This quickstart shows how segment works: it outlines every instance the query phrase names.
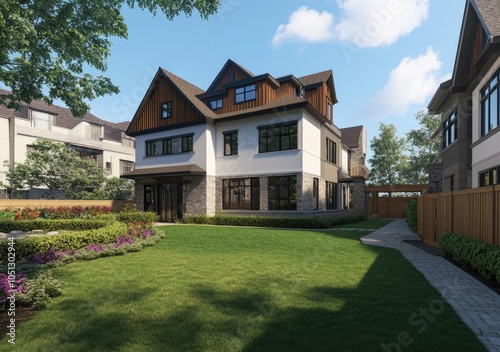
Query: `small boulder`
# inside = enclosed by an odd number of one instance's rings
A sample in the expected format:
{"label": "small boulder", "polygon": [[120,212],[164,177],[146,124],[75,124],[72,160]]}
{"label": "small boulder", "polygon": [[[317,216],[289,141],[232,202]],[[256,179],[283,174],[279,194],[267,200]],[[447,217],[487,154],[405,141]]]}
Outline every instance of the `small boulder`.
{"label": "small boulder", "polygon": [[8,235],[11,236],[17,236],[25,234],[26,233],[20,230],[12,230],[14,231],[10,231]]}
{"label": "small boulder", "polygon": [[48,231],[46,235],[50,236],[59,234],[59,232],[57,231],[50,231],[49,233]]}
{"label": "small boulder", "polygon": [[6,234],[2,232],[0,232],[0,241],[2,239],[6,239],[7,238],[7,234]]}

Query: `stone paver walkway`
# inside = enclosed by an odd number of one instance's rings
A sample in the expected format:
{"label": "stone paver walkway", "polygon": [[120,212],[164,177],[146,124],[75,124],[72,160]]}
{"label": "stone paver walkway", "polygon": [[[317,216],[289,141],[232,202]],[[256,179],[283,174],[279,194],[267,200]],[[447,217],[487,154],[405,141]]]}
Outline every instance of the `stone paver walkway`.
{"label": "stone paver walkway", "polygon": [[430,254],[425,251],[402,241],[407,240],[420,240],[419,236],[411,232],[404,219],[397,219],[386,226],[371,233],[361,238],[362,243],[369,245],[394,248],[400,251],[426,278],[441,294],[461,318],[472,330],[491,352],[500,352],[500,296],[483,284],[442,257]]}

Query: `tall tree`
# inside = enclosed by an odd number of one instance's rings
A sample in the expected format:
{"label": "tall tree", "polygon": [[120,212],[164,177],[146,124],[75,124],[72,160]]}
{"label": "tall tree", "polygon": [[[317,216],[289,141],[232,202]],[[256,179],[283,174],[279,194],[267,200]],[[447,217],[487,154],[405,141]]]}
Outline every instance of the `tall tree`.
{"label": "tall tree", "polygon": [[39,139],[32,146],[28,152],[25,163],[16,163],[15,168],[7,173],[6,178],[9,183],[6,187],[10,191],[22,190],[32,187],[44,187],[48,188],[47,196],[50,197],[54,190],[64,190],[66,198],[77,199],[87,198],[90,189],[99,189],[104,182],[106,178],[104,170],[97,167],[94,162],[80,158],[78,152],[67,148],[65,144],[47,140]]}
{"label": "tall tree", "polygon": [[149,11],[155,15],[159,11],[163,12],[169,21],[181,13],[191,15],[193,10],[198,10],[202,18],[206,18],[217,11],[221,0],[102,0],[98,1],[80,0],[0,0],[0,82],[10,88],[12,94],[0,94],[0,104],[12,108],[18,108],[20,102],[30,103],[33,99],[42,99],[49,103],[56,99],[61,99],[71,110],[74,115],[82,117],[90,108],[85,99],[93,100],[97,97],[120,91],[109,78],[100,75],[96,76],[83,72],[89,67],[106,72],[111,43],[109,37],[126,38],[128,34],[126,25],[120,12],[123,6],[138,7]]}
{"label": "tall tree", "polygon": [[370,176],[369,174],[370,183],[377,185],[392,185],[405,183],[405,172],[408,162],[408,158],[405,153],[406,149],[406,141],[404,137],[397,137],[397,128],[392,124],[385,124],[381,123],[379,129],[379,136],[374,138],[369,142],[374,155],[369,161],[371,165]]}
{"label": "tall tree", "polygon": [[410,152],[408,167],[406,177],[408,182],[416,184],[428,182],[428,167],[429,163],[438,162],[440,159],[440,148],[441,144],[439,138],[432,138],[435,131],[439,128],[441,119],[439,115],[430,115],[423,111],[419,111],[416,115],[416,119],[420,125],[420,129],[416,130],[412,130],[406,134],[408,144],[408,148]]}

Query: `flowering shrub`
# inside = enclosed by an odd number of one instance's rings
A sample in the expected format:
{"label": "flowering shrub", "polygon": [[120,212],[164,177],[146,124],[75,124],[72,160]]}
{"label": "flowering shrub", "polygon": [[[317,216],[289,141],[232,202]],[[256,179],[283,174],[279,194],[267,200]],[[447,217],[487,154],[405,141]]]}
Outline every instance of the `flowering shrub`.
{"label": "flowering shrub", "polygon": [[60,207],[37,208],[33,209],[28,207],[23,209],[7,209],[0,212],[0,220],[12,220],[16,221],[25,220],[33,220],[38,218],[47,219],[73,219],[82,218],[84,219],[97,217],[98,215],[110,213],[111,208],[106,206],[75,206],[71,207],[59,206]]}
{"label": "flowering shrub", "polygon": [[153,228],[153,223],[133,222],[128,225],[128,230],[127,235],[134,238],[141,238],[143,237],[145,232],[151,232]]}
{"label": "flowering shrub", "polygon": [[15,280],[13,280],[15,284],[13,288],[10,285],[10,281],[8,275],[4,273],[0,274],[0,305],[4,305],[8,296],[12,293],[22,293],[24,290],[24,286],[23,284],[26,279],[20,271],[16,276]]}
{"label": "flowering shrub", "polygon": [[36,309],[39,309],[45,307],[52,297],[56,297],[62,294],[62,283],[52,277],[52,273],[50,270],[40,274],[35,278],[26,280],[23,292],[15,293],[16,303],[17,303],[23,306],[31,306]]}
{"label": "flowering shrub", "polygon": [[60,259],[61,257],[74,255],[76,252],[75,250],[61,251],[57,251],[51,247],[50,249],[41,253],[37,253],[28,255],[24,259],[28,262],[36,264],[46,264]]}

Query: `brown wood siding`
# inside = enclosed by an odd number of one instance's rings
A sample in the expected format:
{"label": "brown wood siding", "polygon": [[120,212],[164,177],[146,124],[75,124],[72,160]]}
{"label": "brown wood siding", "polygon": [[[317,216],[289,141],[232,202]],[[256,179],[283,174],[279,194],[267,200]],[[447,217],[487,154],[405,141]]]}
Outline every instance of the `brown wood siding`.
{"label": "brown wood siding", "polygon": [[476,29],[472,50],[470,59],[470,63],[468,81],[471,82],[477,74],[477,69],[474,67],[481,54],[483,50],[483,45],[484,37],[483,39],[484,32],[481,23],[478,22]]}
{"label": "brown wood siding", "polygon": [[326,103],[327,105],[325,90],[325,84],[323,84],[323,85],[315,89],[306,91],[306,95],[305,97],[319,112],[325,116],[326,116]]}
{"label": "brown wood siding", "polygon": [[230,88],[227,96],[223,100],[223,107],[220,109],[214,110],[217,114],[221,114],[243,110],[266,104],[273,101],[277,99],[277,90],[272,88],[266,81],[256,82],[256,99],[254,100],[235,104],[235,88]]}
{"label": "brown wood siding", "polygon": [[288,82],[284,82],[280,84],[280,88],[278,88],[277,93],[276,91],[277,97],[281,97],[287,95],[295,96],[296,94],[296,88],[289,80]]}
{"label": "brown wood siding", "polygon": [[[224,85],[235,82],[241,80],[245,79],[248,77],[241,70],[231,65],[232,66],[229,66],[224,75],[219,83],[215,88],[215,91],[222,89]],[[231,74],[235,75],[234,76],[234,80],[231,80]]]}
{"label": "brown wood siding", "polygon": [[[197,121],[200,119],[199,113],[192,106],[166,79],[162,79],[160,83],[152,94],[135,126],[131,132],[138,132],[152,129]],[[172,100],[172,118],[161,119],[161,104]]]}

